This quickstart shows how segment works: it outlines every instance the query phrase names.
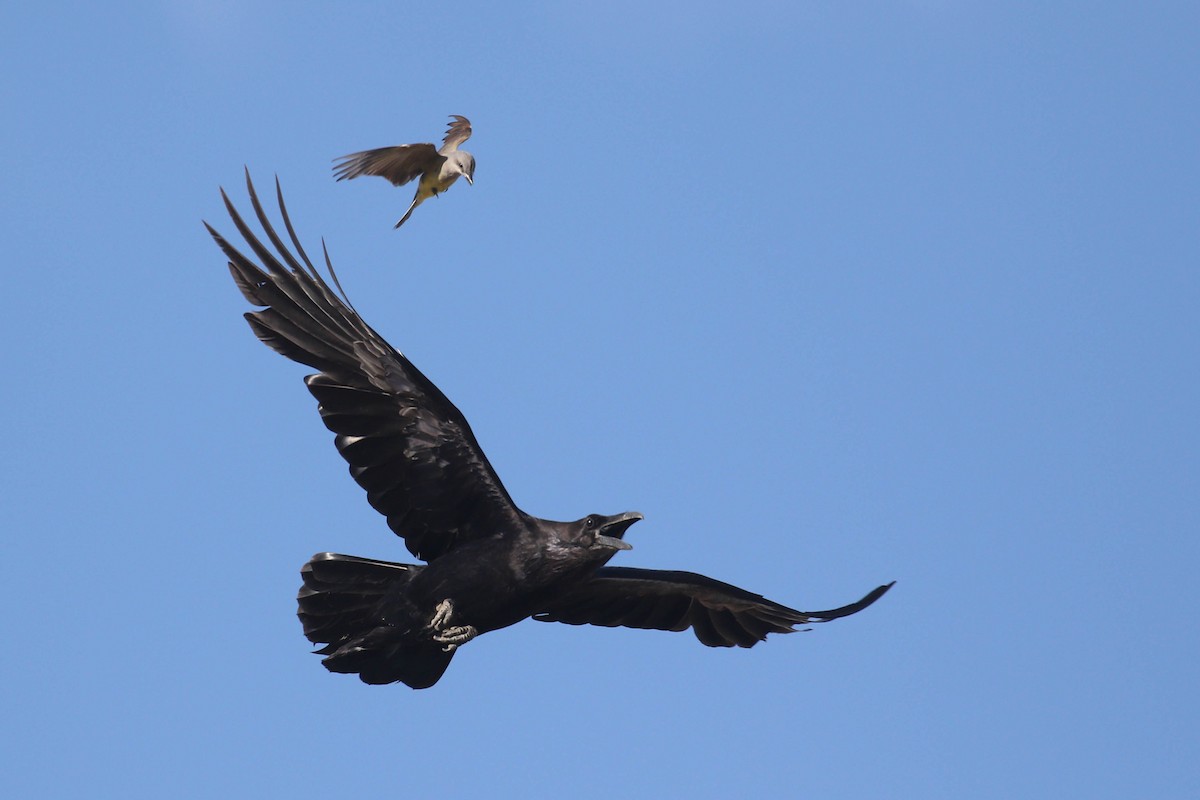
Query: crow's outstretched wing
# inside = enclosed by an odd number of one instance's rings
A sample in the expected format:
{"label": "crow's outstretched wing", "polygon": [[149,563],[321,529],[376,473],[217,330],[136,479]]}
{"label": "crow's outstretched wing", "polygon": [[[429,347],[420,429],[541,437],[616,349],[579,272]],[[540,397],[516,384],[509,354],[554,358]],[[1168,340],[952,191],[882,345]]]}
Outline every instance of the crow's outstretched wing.
{"label": "crow's outstretched wing", "polygon": [[367,491],[369,501],[416,556],[431,561],[460,544],[523,527],[524,514],[517,509],[480,448],[464,416],[431,381],[360,318],[343,294],[326,252],[325,262],[338,293],[334,293],[311,263],[294,233],[276,180],[279,207],[296,255],[282,242],[262,208],[247,171],[247,186],[254,211],[274,251],[260,242],[222,190],[226,206],[237,229],[259,263],[242,254],[206,223],[206,227],[229,259],[232,276],[247,300],[263,309],[245,315],[258,338],[284,356],[320,371],[304,379],[327,427],[335,433],[335,446],[350,465],[351,476]]}
{"label": "crow's outstretched wing", "polygon": [[808,612],[792,609],[745,590],[695,573],[615,567],[602,567],[592,577],[557,599],[544,611],[533,616],[540,621],[678,631],[691,627],[697,638],[705,645],[717,647],[750,647],[766,638],[768,633],[791,633],[800,625],[824,622],[857,613],[879,599],[893,584],[881,585],[856,603],[826,611]]}

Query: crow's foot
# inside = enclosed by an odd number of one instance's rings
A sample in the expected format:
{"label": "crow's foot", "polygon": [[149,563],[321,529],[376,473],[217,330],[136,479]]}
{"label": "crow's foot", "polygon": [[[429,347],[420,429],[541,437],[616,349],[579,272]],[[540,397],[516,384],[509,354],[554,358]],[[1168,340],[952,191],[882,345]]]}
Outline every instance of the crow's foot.
{"label": "crow's foot", "polygon": [[472,626],[458,626],[445,628],[433,636],[435,641],[447,644],[442,648],[444,652],[452,652],[459,647],[477,636],[479,632]]}
{"label": "crow's foot", "polygon": [[433,640],[446,645],[442,650],[446,652],[452,652],[459,646],[478,636],[477,630],[472,626],[450,626],[450,622],[454,612],[453,604],[450,599],[445,599],[438,604],[428,626],[433,633]]}

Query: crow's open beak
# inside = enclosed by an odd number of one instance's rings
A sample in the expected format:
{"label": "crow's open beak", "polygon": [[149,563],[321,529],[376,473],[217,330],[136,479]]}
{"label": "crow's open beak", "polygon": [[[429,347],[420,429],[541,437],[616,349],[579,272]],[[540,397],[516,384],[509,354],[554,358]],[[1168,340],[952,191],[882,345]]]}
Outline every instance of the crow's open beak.
{"label": "crow's open beak", "polygon": [[611,548],[615,550],[629,550],[633,549],[631,545],[620,539],[603,535],[597,535],[594,540],[595,546],[603,546]]}
{"label": "crow's open beak", "polygon": [[640,512],[628,512],[623,514],[612,517],[601,527],[600,532],[595,538],[595,544],[605,546],[618,550],[631,550],[633,546],[623,541],[622,537],[631,525],[644,518]]}

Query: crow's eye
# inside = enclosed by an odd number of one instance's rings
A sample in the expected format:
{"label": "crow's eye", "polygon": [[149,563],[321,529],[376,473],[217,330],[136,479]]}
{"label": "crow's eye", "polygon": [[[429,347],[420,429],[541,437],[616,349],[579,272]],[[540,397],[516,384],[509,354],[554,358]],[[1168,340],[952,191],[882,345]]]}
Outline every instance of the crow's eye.
{"label": "crow's eye", "polygon": [[590,528],[595,527],[596,523],[596,518],[593,516],[589,516],[585,522],[585,527]]}

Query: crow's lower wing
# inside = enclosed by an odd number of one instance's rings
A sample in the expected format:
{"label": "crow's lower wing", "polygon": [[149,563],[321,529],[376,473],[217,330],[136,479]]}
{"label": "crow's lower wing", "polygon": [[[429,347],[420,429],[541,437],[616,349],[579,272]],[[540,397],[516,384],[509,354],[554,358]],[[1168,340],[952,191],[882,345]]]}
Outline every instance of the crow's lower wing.
{"label": "crow's lower wing", "polygon": [[614,567],[602,567],[590,578],[553,602],[548,608],[533,617],[540,621],[677,631],[683,631],[690,627],[703,644],[716,647],[751,647],[770,633],[793,633],[798,625],[825,622],[856,613],[870,605],[885,593],[892,584],[880,586],[855,603],[831,610],[810,612],[792,609],[740,588],[695,573]]}

